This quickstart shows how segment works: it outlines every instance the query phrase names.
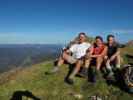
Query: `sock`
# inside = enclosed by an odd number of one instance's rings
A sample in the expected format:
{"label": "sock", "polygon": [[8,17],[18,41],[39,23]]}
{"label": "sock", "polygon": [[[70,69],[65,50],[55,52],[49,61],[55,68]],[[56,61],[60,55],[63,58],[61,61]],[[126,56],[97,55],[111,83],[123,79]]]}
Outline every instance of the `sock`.
{"label": "sock", "polygon": [[114,74],[112,70],[112,66],[109,64],[108,63],[106,67],[108,71],[108,75],[112,76]]}
{"label": "sock", "polygon": [[118,64],[117,63],[116,68],[120,69],[120,64]]}
{"label": "sock", "polygon": [[109,71],[109,75],[112,76],[115,74],[111,71],[110,73]]}
{"label": "sock", "polygon": [[112,71],[112,66],[109,64],[106,65],[107,70]]}

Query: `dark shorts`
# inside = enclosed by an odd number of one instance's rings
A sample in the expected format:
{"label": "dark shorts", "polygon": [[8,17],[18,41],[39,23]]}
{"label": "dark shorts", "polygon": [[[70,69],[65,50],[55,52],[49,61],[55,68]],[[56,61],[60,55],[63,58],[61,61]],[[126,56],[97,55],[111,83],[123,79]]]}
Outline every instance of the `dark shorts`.
{"label": "dark shorts", "polygon": [[[97,58],[92,58],[91,61],[90,66],[96,66],[96,62],[97,64],[96,59]],[[104,60],[101,65],[101,66],[105,66]]]}
{"label": "dark shorts", "polygon": [[96,58],[92,58],[91,61],[91,65],[96,65]]}

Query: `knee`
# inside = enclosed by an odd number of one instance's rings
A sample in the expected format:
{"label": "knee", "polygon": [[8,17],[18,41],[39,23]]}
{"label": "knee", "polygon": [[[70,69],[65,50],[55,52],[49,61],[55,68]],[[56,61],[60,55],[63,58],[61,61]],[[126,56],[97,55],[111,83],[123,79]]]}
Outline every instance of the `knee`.
{"label": "knee", "polygon": [[69,55],[65,52],[63,52],[62,57],[65,58],[67,58],[65,57]]}
{"label": "knee", "polygon": [[90,62],[91,60],[90,56],[89,58],[85,58],[84,62],[85,60],[85,64],[86,62]]}
{"label": "knee", "polygon": [[99,62],[103,61],[103,57],[97,57],[97,61]]}

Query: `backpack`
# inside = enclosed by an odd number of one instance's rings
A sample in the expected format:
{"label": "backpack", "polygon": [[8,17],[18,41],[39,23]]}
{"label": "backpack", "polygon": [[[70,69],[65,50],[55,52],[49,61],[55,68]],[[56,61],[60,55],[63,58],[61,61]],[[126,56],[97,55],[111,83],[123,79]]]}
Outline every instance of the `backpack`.
{"label": "backpack", "polygon": [[126,65],[126,67],[124,69],[124,77],[123,75],[124,82],[126,86],[126,87],[130,93],[133,93],[133,65]]}

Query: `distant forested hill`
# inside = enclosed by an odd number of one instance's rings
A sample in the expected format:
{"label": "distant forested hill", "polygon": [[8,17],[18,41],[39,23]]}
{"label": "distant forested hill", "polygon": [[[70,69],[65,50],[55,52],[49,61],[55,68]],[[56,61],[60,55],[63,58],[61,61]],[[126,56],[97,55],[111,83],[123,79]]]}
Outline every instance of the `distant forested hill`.
{"label": "distant forested hill", "polygon": [[6,44],[2,44],[4,45],[0,45],[0,72],[1,72],[14,68],[12,67],[24,66],[28,66],[32,64],[38,63],[42,61],[46,61],[51,59],[55,59],[58,55],[59,52],[61,48],[61,45],[42,45],[38,44],[34,45],[28,44],[23,45],[21,44],[22,45],[14,44],[8,45]]}

